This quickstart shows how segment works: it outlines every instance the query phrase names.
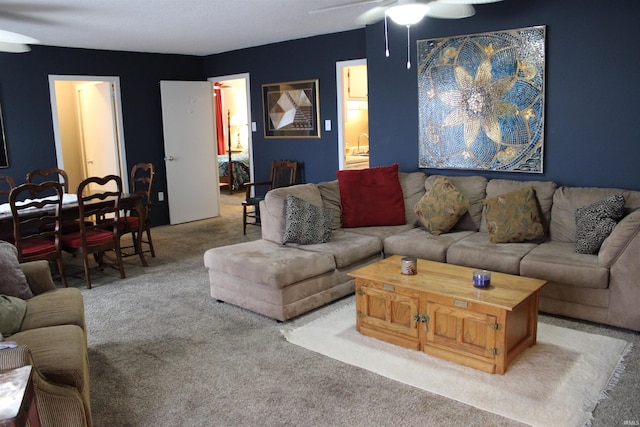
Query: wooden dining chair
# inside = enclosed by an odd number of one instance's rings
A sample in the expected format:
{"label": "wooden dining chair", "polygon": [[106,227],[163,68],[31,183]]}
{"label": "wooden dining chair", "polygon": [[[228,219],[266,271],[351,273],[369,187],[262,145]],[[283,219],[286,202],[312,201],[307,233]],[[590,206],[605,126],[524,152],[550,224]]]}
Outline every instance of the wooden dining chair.
{"label": "wooden dining chair", "polygon": [[57,168],[50,168],[46,169],[35,169],[27,173],[26,178],[26,183],[34,183],[46,181],[56,181],[60,182],[63,186],[64,193],[69,193],[69,181],[68,174],[63,169]]}
{"label": "wooden dining chair", "polygon": [[[10,176],[0,174],[0,195],[5,196],[6,198],[7,203],[8,201],[9,195],[12,189],[16,187],[15,182]],[[1,200],[0,200],[1,203],[3,201]]]}
{"label": "wooden dining chair", "polygon": [[[105,266],[113,267],[119,270],[121,278],[126,278],[121,254],[118,231],[118,224],[120,216],[119,204],[122,193],[122,181],[120,177],[115,175],[108,175],[104,177],[91,177],[84,180],[78,185],[77,193],[80,231],[62,234],[62,250],[83,258],[84,272],[87,288],[91,290],[91,270],[88,257],[93,254],[99,270],[103,270]],[[105,253],[113,253],[114,259],[109,260]]]}
{"label": "wooden dining chair", "polygon": [[[65,170],[58,168],[48,168],[46,169],[34,169],[27,173],[26,178],[26,183],[34,183],[50,181],[56,181],[61,183],[65,194],[69,194],[69,180],[68,175]],[[72,232],[79,231],[79,222],[76,218],[72,220],[63,220],[61,227],[62,227],[62,233],[64,234]]]}
{"label": "wooden dining chair", "polygon": [[[16,187],[14,180],[9,176],[0,174],[0,196],[3,196],[0,199],[0,203],[9,203],[9,195],[12,189]],[[6,241],[12,243],[14,242],[13,235],[13,230],[6,228],[8,229],[0,229],[0,240]]]}
{"label": "wooden dining chair", "polygon": [[[143,265],[147,266],[143,253],[150,253],[152,257],[156,257],[151,236],[150,227],[151,204],[152,198],[152,188],[154,177],[154,167],[152,163],[138,163],[132,167],[130,175],[130,194],[138,194],[141,198],[141,202],[144,212],[142,220],[137,210],[132,208],[126,210],[124,215],[120,217],[119,230],[120,237],[131,233],[132,244],[127,246],[121,246],[123,256],[126,257],[135,255],[139,255]],[[139,233],[141,224],[146,238]],[[144,251],[141,246],[144,243],[148,248]],[[140,245],[140,251],[137,249]]]}
{"label": "wooden dining chair", "polygon": [[259,186],[263,186],[267,187],[267,191],[277,188],[295,185],[297,178],[298,162],[285,160],[272,161],[270,176],[270,180],[261,182],[245,183],[246,191],[246,197],[242,204],[243,208],[243,234],[246,234],[247,225],[253,225],[260,226],[261,224],[259,205],[260,201],[264,200],[264,195],[252,195],[252,190]]}
{"label": "wooden dining chair", "polygon": [[15,187],[11,192],[9,198],[13,219],[13,228],[14,244],[18,251],[18,257],[20,262],[39,260],[47,260],[56,262],[62,285],[68,287],[62,261],[60,216],[62,208],[63,186],[59,183],[50,181],[39,184],[27,183]]}

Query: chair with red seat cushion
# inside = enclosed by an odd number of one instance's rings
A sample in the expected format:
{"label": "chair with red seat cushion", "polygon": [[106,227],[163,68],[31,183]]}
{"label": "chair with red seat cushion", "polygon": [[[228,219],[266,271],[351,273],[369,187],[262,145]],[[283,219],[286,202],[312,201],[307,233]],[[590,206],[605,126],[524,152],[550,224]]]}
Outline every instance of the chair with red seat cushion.
{"label": "chair with red seat cushion", "polygon": [[63,186],[59,183],[50,181],[39,184],[26,183],[16,187],[10,192],[9,201],[13,218],[13,229],[14,243],[18,251],[18,257],[20,262],[39,260],[51,260],[56,261],[61,281],[64,287],[68,286],[62,262],[61,240],[60,213],[62,209]]}
{"label": "chair with red seat cushion", "polygon": [[[92,288],[88,256],[93,254],[100,270],[107,266],[113,267],[119,270],[121,278],[125,278],[125,273],[121,255],[118,231],[118,224],[120,216],[119,203],[122,192],[122,181],[120,177],[115,175],[108,175],[104,177],[91,177],[84,180],[78,186],[77,193],[80,231],[62,234],[62,250],[77,256],[81,256],[83,260],[85,278],[88,290]],[[114,259],[109,260],[106,256],[108,252],[113,254]]]}
{"label": "chair with red seat cushion", "polygon": [[[138,254],[144,266],[147,266],[146,262],[142,253],[150,253],[152,257],[156,257],[150,231],[150,223],[152,187],[154,176],[154,167],[152,163],[138,163],[132,167],[130,178],[130,193],[140,195],[142,207],[144,208],[144,214],[140,225],[140,214],[134,209],[129,209],[120,219],[119,230],[120,236],[131,233],[132,243],[130,246],[123,246],[123,256],[132,256]],[[146,239],[139,233],[141,224],[146,235]],[[142,250],[141,244],[146,244],[148,249]],[[126,249],[133,249],[133,252],[127,252]],[[140,246],[140,253],[137,248],[138,243]]]}
{"label": "chair with red seat cushion", "polygon": [[[34,169],[27,173],[26,178],[26,183],[35,183],[53,180],[54,181],[59,181],[63,187],[64,193],[69,193],[69,180],[67,172],[65,170],[58,168],[50,168],[46,169]],[[62,225],[62,234],[79,231],[79,224],[78,220],[63,220]]]}

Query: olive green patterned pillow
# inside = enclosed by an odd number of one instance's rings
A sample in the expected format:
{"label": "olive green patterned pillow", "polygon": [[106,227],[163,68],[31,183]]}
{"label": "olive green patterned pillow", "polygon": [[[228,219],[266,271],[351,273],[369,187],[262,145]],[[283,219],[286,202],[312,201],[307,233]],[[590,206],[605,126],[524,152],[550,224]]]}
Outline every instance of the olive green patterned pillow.
{"label": "olive green patterned pillow", "polygon": [[491,242],[496,243],[521,242],[531,240],[536,240],[544,237],[544,229],[542,224],[535,191],[532,187],[528,186],[484,201],[487,226]]}
{"label": "olive green patterned pillow", "polygon": [[414,207],[414,211],[422,224],[433,234],[437,235],[448,232],[460,219],[469,209],[470,203],[446,177],[439,177],[435,182],[432,187],[420,200]]}

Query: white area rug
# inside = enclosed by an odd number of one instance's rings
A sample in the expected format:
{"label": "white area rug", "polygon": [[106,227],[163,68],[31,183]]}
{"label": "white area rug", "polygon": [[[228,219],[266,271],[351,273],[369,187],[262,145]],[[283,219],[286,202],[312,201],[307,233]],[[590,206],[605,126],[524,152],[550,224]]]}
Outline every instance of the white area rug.
{"label": "white area rug", "polygon": [[600,399],[606,396],[606,390],[614,384],[618,374],[623,370],[622,359],[631,346],[627,341],[539,323],[538,328],[538,344],[525,351],[511,364],[504,375],[493,375],[445,361],[423,353],[403,348],[359,334],[355,329],[355,307],[353,303],[296,329],[281,331],[289,342],[352,365],[360,367],[397,381],[533,426],[581,426],[590,421],[592,412]]}

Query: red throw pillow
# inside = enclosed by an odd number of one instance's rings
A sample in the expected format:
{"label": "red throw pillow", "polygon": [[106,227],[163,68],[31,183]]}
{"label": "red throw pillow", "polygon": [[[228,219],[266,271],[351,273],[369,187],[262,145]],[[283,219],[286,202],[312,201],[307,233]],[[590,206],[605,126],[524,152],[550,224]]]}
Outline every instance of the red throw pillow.
{"label": "red throw pillow", "polygon": [[388,226],[393,225],[402,225],[406,224],[404,198],[398,175],[398,163],[385,167],[378,167],[360,170],[343,170],[336,173],[338,180],[342,211],[342,227]]}

